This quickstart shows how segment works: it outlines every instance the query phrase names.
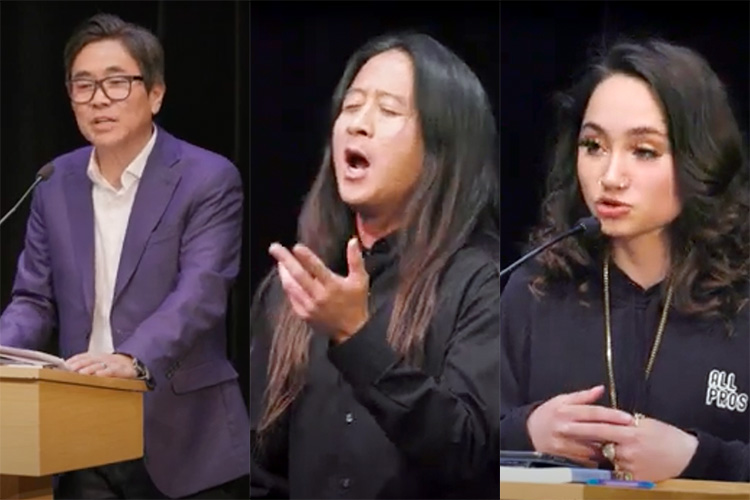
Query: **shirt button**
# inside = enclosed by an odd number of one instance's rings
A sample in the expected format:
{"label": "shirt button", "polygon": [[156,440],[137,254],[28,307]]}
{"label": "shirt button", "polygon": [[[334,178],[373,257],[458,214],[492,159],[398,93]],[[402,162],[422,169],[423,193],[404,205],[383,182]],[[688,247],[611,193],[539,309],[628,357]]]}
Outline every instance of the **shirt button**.
{"label": "shirt button", "polygon": [[348,412],[345,417],[345,420],[347,424],[351,424],[354,420],[353,414],[350,412]]}
{"label": "shirt button", "polygon": [[343,478],[340,482],[341,486],[344,488],[349,488],[351,482],[349,478]]}

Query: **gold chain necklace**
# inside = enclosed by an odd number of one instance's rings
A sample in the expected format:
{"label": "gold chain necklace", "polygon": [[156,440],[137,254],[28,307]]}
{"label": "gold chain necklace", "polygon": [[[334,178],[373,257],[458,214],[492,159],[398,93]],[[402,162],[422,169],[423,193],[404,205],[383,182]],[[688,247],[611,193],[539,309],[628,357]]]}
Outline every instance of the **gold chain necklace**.
{"label": "gold chain necklace", "polygon": [[[604,303],[606,350],[606,359],[607,363],[610,399],[612,408],[617,409],[617,397],[613,366],[612,343],[610,308],[609,273],[609,252],[605,256],[603,273],[604,287]],[[672,297],[673,287],[670,283],[660,320],[645,371],[645,379],[647,380],[650,375],[656,355],[660,346],[667,319]]]}

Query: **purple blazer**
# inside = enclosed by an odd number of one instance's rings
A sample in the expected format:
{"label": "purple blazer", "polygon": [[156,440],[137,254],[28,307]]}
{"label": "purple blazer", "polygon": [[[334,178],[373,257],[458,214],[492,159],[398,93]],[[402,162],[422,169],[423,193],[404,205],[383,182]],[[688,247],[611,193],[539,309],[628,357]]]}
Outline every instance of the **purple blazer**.
{"label": "purple blazer", "polygon": [[[235,371],[226,354],[226,309],[229,289],[237,275],[240,261],[243,192],[240,175],[234,165],[223,157],[181,141],[159,127],[157,139],[142,176],[128,224],[115,286],[111,323],[115,350],[135,356],[148,367],[157,385],[144,396],[144,463],[154,483],[164,494],[172,497],[185,496],[249,473],[249,421]],[[11,302],[0,318],[0,344],[40,350],[55,326],[59,329],[60,355],[65,358],[88,350],[94,300],[94,228],[92,186],[86,171],[92,149],[90,145],[54,159],[55,174],[36,188],[31,206],[23,251],[19,259]]]}

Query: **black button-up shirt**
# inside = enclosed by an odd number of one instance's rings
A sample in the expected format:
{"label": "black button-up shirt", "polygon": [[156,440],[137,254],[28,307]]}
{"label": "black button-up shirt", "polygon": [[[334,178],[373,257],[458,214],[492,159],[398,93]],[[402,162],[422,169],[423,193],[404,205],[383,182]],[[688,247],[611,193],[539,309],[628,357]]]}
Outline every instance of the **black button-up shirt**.
{"label": "black button-up shirt", "polygon": [[398,259],[390,240],[384,238],[363,255],[370,278],[370,321],[348,341],[333,346],[323,335],[315,335],[311,343],[306,385],[296,400],[259,447],[255,430],[260,417],[271,336],[269,325],[259,318],[254,324],[251,360],[251,418],[253,445],[251,498],[499,498],[499,308],[500,286],[496,256],[478,246],[467,246],[452,258],[439,283],[437,308],[425,338],[425,360],[420,370],[407,365],[386,342],[386,333],[398,280]]}

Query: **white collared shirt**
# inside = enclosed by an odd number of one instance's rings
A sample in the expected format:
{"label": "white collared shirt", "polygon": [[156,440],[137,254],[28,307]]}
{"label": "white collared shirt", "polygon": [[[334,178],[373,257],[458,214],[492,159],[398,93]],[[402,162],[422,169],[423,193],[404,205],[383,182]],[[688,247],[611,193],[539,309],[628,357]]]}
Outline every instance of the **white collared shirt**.
{"label": "white collared shirt", "polygon": [[89,344],[89,352],[102,353],[114,353],[110,316],[115,286],[124,239],[130,215],[140,180],[146,165],[147,160],[154,146],[157,134],[155,126],[150,140],[123,172],[120,180],[121,188],[116,190],[102,175],[93,150],[88,165],[87,174],[93,183],[92,194],[94,217],[95,267],[95,295],[91,334]]}

